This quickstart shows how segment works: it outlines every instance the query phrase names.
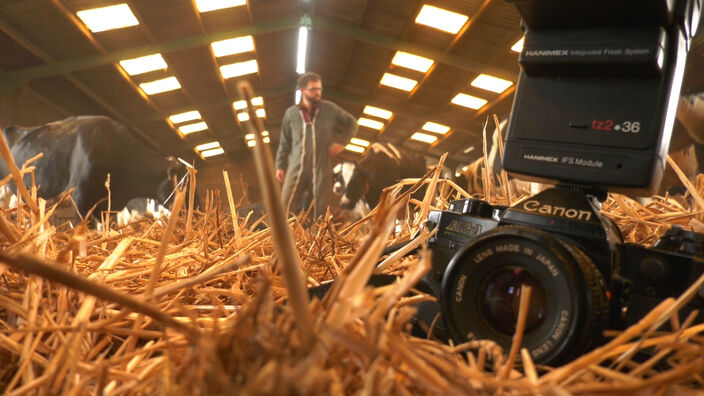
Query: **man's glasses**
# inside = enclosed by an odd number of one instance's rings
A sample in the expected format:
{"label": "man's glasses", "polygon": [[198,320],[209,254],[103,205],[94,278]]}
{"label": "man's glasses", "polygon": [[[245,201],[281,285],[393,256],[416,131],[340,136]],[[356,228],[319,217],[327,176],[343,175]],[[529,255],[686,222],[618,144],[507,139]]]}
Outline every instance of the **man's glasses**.
{"label": "man's glasses", "polygon": [[322,88],[316,87],[314,88],[305,88],[305,90],[310,91],[317,92],[322,91]]}

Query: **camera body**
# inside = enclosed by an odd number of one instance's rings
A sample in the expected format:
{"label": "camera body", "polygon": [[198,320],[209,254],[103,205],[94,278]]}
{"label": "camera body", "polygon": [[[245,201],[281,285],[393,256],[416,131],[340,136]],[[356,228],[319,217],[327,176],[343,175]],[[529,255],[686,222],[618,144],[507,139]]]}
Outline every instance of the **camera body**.
{"label": "camera body", "polygon": [[[619,228],[599,211],[597,199],[582,191],[557,187],[543,192],[508,208],[473,199],[454,201],[448,211],[434,211],[429,214],[428,223],[438,230],[430,242],[433,255],[433,268],[423,281],[439,299],[444,324],[441,328],[457,343],[473,339],[491,339],[507,349],[511,346],[519,306],[521,285],[532,286],[531,302],[522,345],[528,349],[534,361],[543,364],[554,364],[569,361],[600,342],[604,327],[620,329],[634,323],[665,298],[680,295],[704,272],[704,236],[675,227],[667,232],[653,248],[623,242]],[[680,313],[685,315],[694,308],[704,308],[703,290]]]}

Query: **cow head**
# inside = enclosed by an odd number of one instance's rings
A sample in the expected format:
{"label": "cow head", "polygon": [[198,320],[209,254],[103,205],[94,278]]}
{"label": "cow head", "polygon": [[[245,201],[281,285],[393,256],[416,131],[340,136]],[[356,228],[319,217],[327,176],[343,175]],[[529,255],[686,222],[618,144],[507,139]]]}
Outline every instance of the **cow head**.
{"label": "cow head", "polygon": [[360,199],[363,199],[368,189],[368,178],[362,169],[354,162],[345,161],[336,165],[333,170],[333,192],[341,196],[339,206],[344,209],[353,209],[357,204]]}
{"label": "cow head", "polygon": [[[177,159],[171,156],[166,158],[166,162],[165,171],[163,175],[163,178],[159,185],[156,198],[165,205],[170,204],[174,193],[176,184],[181,182],[183,179],[186,184],[184,177],[188,172],[188,167]],[[181,189],[186,186],[181,185]]]}

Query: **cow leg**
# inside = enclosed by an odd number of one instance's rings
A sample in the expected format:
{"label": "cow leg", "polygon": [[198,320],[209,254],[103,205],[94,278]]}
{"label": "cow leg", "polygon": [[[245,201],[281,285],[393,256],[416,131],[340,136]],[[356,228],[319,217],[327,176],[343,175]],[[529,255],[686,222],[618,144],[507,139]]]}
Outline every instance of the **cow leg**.
{"label": "cow leg", "polygon": [[[96,202],[100,199],[108,195],[103,183],[92,183],[90,181],[105,180],[108,173],[101,169],[96,169],[91,160],[88,153],[83,149],[82,140],[80,137],[71,155],[71,162],[69,167],[70,175],[67,187],[68,189],[73,188],[72,197],[79,211],[81,216],[85,217],[92,207],[92,203]],[[94,214],[99,216],[99,212]]]}

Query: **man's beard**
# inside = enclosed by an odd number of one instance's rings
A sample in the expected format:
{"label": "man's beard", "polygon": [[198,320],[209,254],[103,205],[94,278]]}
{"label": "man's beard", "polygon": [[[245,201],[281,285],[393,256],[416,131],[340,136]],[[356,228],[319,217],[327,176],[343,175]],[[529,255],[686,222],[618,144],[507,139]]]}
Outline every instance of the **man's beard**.
{"label": "man's beard", "polygon": [[317,106],[320,104],[321,100],[321,98],[318,98],[310,95],[304,94],[306,101],[312,105]]}

